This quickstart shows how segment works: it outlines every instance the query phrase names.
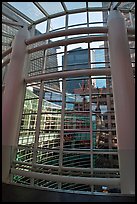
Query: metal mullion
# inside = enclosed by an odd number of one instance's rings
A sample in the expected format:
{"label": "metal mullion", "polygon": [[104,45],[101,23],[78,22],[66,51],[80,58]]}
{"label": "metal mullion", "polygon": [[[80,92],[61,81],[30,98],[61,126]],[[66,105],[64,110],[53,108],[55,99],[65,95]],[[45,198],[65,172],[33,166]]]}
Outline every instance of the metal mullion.
{"label": "metal mullion", "polygon": [[[51,32],[47,34],[41,34],[41,36],[37,36],[28,40],[25,41],[26,44],[29,45],[34,43],[37,42],[44,40],[58,37],[62,37],[71,35],[84,34],[91,33],[89,34],[102,33],[107,33],[108,29],[107,27],[95,27],[89,28],[85,27],[81,28],[76,28],[69,30],[67,30],[68,25],[67,27],[66,25],[66,30],[54,32],[53,33]],[[67,17],[69,15],[66,15],[66,19]]]}
{"label": "metal mullion", "polygon": [[91,74],[95,76],[102,75],[110,75],[110,68],[107,68],[103,69],[93,69],[77,70],[70,71],[66,70],[68,71],[63,71],[55,73],[51,73],[39,75],[37,76],[27,77],[25,80],[27,83],[38,82],[42,80],[43,82],[43,80],[47,81],[52,79],[63,78],[71,77],[71,78],[75,77],[79,77],[87,75],[90,76]]}
{"label": "metal mullion", "polygon": [[114,128],[112,129],[97,129],[92,131],[95,132],[107,132],[112,131],[110,132],[115,131],[117,130]]}
{"label": "metal mullion", "polygon": [[[63,89],[62,90],[62,104],[61,119],[61,125],[60,140],[60,144],[59,159],[59,174],[62,174],[63,158],[63,148],[64,132],[64,117],[65,113],[66,99],[66,79],[64,78],[62,82]],[[67,47],[65,44],[64,53],[64,67],[62,66],[63,71],[66,70],[67,60]],[[68,28],[68,14],[66,14],[65,23],[65,30],[69,29]],[[60,181],[58,184],[58,188],[60,189],[62,184]],[[69,37],[65,36],[65,40],[67,40],[67,38]]]}
{"label": "metal mullion", "polygon": [[[87,10],[87,8],[82,8],[82,9],[68,10],[67,11],[67,14],[73,14],[77,13],[86,12]],[[59,17],[65,15],[66,13],[65,11],[58,13],[49,15],[50,20],[52,18],[54,18]],[[88,11],[108,11],[108,9],[106,8],[101,8],[97,7],[99,8],[95,7],[97,8],[88,8]],[[46,18],[48,17],[42,17],[42,18],[35,21],[34,24],[38,24],[48,19]]]}
{"label": "metal mullion", "polygon": [[[35,136],[35,140],[33,152],[33,159],[32,164],[34,165],[36,163],[37,151],[39,137],[40,127],[41,113],[42,106],[43,92],[44,82],[42,82],[40,87],[39,100],[38,107],[37,118],[36,125]],[[32,179],[31,182],[31,184],[34,184],[34,179]]]}
{"label": "metal mullion", "polygon": [[[83,38],[77,37],[79,38],[70,38],[66,41],[63,40],[55,41],[47,45],[43,44],[45,45],[41,45],[30,49],[27,49],[27,52],[30,54],[38,51],[47,49],[59,46],[63,46],[71,44],[82,43],[84,42],[85,43],[92,41],[106,41],[108,37],[106,36],[108,35],[101,35],[97,36],[91,36],[89,37],[85,36],[87,37],[84,36]],[[130,36],[127,38],[131,41],[135,41],[135,38],[131,36]]]}
{"label": "metal mullion", "polygon": [[43,17],[37,20],[32,23],[30,23],[32,24],[28,26],[28,28],[32,26],[32,25],[36,25],[42,23],[48,19],[48,17]]}
{"label": "metal mullion", "polygon": [[[91,171],[89,172],[91,172],[91,176],[93,176],[93,153],[92,155],[93,147],[93,143],[92,128],[92,96],[91,81],[92,83],[91,78],[91,76],[89,76],[89,98],[90,106],[89,104],[90,118],[90,152],[91,150],[90,159],[90,167]],[[91,61],[90,47],[90,43],[88,41],[88,64],[90,67],[91,63],[90,65]],[[87,10],[87,27],[89,27],[89,14]],[[95,191],[94,190],[94,185],[89,186],[91,187],[91,192]],[[88,6],[88,1],[86,5]],[[89,37],[89,34],[88,35]]]}
{"label": "metal mullion", "polygon": [[87,25],[87,23],[80,23],[78,24],[70,25],[67,27],[73,27],[78,26]]}
{"label": "metal mullion", "polygon": [[[23,19],[22,18],[18,16],[14,13],[8,8],[6,8],[8,7],[3,4],[2,7],[2,13],[5,17],[9,19],[17,22],[25,24],[23,23],[25,23]],[[29,24],[27,23],[26,23],[27,25]]]}
{"label": "metal mullion", "polygon": [[90,48],[90,50],[96,50],[94,49],[101,50],[99,49],[108,50],[108,47],[99,48],[101,47],[97,48]]}
{"label": "metal mullion", "polygon": [[49,15],[41,5],[37,2],[33,2],[34,5],[47,17],[49,17]]}
{"label": "metal mullion", "polygon": [[64,2],[61,2],[61,4],[66,14],[68,12],[67,8]]}
{"label": "metal mullion", "polygon": [[[90,168],[86,168],[72,167],[62,167],[62,170],[66,171],[70,170],[68,171],[73,171],[72,173],[79,171],[82,172],[90,172]],[[104,169],[100,168],[94,168],[93,170],[96,172],[113,172],[111,173],[119,171],[119,169],[111,168],[102,168]],[[48,165],[39,164],[35,164],[34,167],[37,168],[43,167],[45,171],[47,169],[58,170],[58,166]],[[18,161],[14,160],[13,162],[16,166],[16,164],[25,165],[32,167],[32,164],[31,164],[27,162]]]}
{"label": "metal mullion", "polygon": [[[63,89],[62,90],[62,104],[61,119],[61,125],[60,140],[60,144],[59,159],[59,174],[63,173],[61,171],[63,164],[63,148],[64,132],[64,117],[65,113],[66,99],[66,79],[64,78],[62,82]],[[66,70],[67,60],[67,47],[65,44],[64,53],[64,67],[61,68],[64,70]],[[66,14],[65,29],[66,31],[68,28],[68,14]],[[58,184],[58,188],[61,188],[61,184],[62,185],[60,181]],[[65,36],[65,40],[67,40],[67,38],[69,37]]]}
{"label": "metal mullion", "polygon": [[112,5],[112,9],[115,10],[120,6],[121,2],[113,2]]}
{"label": "metal mullion", "polygon": [[[63,164],[63,148],[64,132],[64,121],[65,107],[66,93],[65,95],[66,89],[66,79],[63,79],[62,84],[63,88],[62,93],[62,104],[61,119],[61,125],[60,138],[60,142],[59,157],[59,171],[58,171],[61,176],[62,171],[61,173],[61,171]],[[58,188],[61,188],[61,184],[59,181],[58,186]]]}
{"label": "metal mullion", "polygon": [[24,176],[32,178],[45,180],[57,182],[70,183],[82,184],[89,185],[92,183],[95,185],[119,185],[120,183],[120,179],[118,178],[94,178],[84,177],[68,176],[53,175],[42,173],[35,172],[33,171],[31,172],[19,170],[20,169],[11,168],[11,174],[16,174],[22,176]]}
{"label": "metal mullion", "polygon": [[105,21],[99,21],[95,22],[90,22],[89,25],[92,24],[96,24],[103,23],[101,24],[106,23],[108,22]]}
{"label": "metal mullion", "polygon": [[[73,150],[69,149],[71,150],[67,149],[69,150],[64,150],[64,153],[71,154],[89,154],[87,155],[94,154],[105,154],[118,155],[118,151],[117,150],[115,151],[112,149],[111,151],[107,151],[109,150],[107,149],[104,150],[108,150],[106,151],[103,150],[105,149],[101,149],[97,150],[98,149],[93,149],[92,151],[88,149],[84,150],[76,149]],[[54,152],[59,153],[59,150],[53,149],[43,148],[45,149],[37,148],[37,151],[46,152]],[[22,149],[25,150],[23,149],[28,150],[33,150],[33,149],[27,146],[23,145],[19,146],[18,145],[18,149],[22,150],[20,149]],[[36,165],[38,164],[34,164],[32,165]],[[64,168],[63,166],[62,168]]]}
{"label": "metal mullion", "polygon": [[[91,77],[89,77],[89,95],[90,107],[89,105],[90,111],[90,150],[91,152],[90,157],[91,161],[90,165],[92,166],[90,166],[91,170],[91,176],[93,176],[93,137],[92,133],[93,135],[92,124],[92,96],[91,81]],[[91,185],[91,192],[95,191],[94,190],[94,185]]]}
{"label": "metal mullion", "polygon": [[[38,109],[37,116],[36,127],[35,136],[35,140],[33,152],[33,159],[32,164],[34,165],[36,163],[37,151],[39,138],[40,130],[41,115],[42,109],[43,94],[44,88],[44,81],[41,81],[40,89],[39,98]],[[46,65],[46,61],[47,49],[45,52],[44,50],[43,63],[42,73],[44,73],[44,69]],[[46,30],[48,33],[50,26],[50,22],[47,22],[47,26]],[[31,185],[34,185],[34,178],[32,178],[31,181]],[[47,44],[47,39],[46,42]]]}
{"label": "metal mullion", "polygon": [[43,112],[40,114],[52,114],[50,115],[55,114],[61,114],[61,112]]}
{"label": "metal mullion", "polygon": [[1,2],[12,11],[19,15],[21,17],[28,21],[29,23],[33,23],[34,21],[25,15],[14,7],[6,2]]}
{"label": "metal mullion", "polygon": [[135,6],[135,2],[134,2],[130,9],[131,12]]}

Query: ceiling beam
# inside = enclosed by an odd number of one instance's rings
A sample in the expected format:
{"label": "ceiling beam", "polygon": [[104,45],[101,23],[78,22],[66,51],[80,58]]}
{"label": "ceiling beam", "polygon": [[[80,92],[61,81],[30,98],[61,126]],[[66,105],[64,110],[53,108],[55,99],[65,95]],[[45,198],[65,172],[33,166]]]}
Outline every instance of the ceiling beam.
{"label": "ceiling beam", "polygon": [[5,6],[18,15],[30,23],[33,23],[34,21],[25,15],[17,9],[11,5],[6,2],[2,2]]}
{"label": "ceiling beam", "polygon": [[41,5],[37,2],[33,2],[38,9],[47,17],[49,17],[49,15]]}

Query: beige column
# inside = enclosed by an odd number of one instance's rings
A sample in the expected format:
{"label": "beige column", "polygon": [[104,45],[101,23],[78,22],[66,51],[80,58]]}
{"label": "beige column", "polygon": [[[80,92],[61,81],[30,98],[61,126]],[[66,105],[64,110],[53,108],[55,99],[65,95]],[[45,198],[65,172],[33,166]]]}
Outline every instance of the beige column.
{"label": "beige column", "polygon": [[11,59],[6,74],[4,82],[5,82],[5,87],[4,92],[2,98],[2,182],[6,182],[7,183],[9,182],[9,178],[10,164],[12,157],[12,153],[17,145],[18,138],[19,128],[21,121],[21,115],[23,107],[23,103],[25,90],[25,84],[24,80],[25,76],[25,68],[28,66],[25,66],[26,50],[26,46],[25,41],[28,37],[28,31],[26,27],[20,29],[16,36],[14,40],[13,47],[11,55]]}
{"label": "beige column", "polygon": [[132,71],[130,56],[128,40],[124,19],[119,11],[114,10],[110,12],[108,19],[108,34],[110,53],[110,58],[113,88],[114,104],[115,111],[116,117],[116,126],[118,142],[118,146],[119,160],[120,170],[121,190],[122,194],[135,194],[135,86],[133,76],[133,69]]}

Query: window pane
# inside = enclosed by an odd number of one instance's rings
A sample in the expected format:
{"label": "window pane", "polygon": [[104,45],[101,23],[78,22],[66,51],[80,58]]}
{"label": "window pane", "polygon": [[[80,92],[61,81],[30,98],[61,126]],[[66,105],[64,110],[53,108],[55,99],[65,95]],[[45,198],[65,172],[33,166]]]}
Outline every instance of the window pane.
{"label": "window pane", "polygon": [[65,27],[65,16],[61,16],[61,17],[51,19],[51,23],[50,30],[52,30],[60,28]]}
{"label": "window pane", "polygon": [[86,2],[64,2],[68,10],[78,9],[83,8],[87,7],[86,6]]}
{"label": "window pane", "polygon": [[46,31],[47,21],[45,21],[41,23],[36,25],[36,29],[41,33],[45,33]]}
{"label": "window pane", "polygon": [[102,7],[102,2],[88,2],[88,7]]}
{"label": "window pane", "polygon": [[60,2],[38,2],[45,10],[47,13],[51,15],[52,14],[57,13],[65,11],[64,10]]}
{"label": "window pane", "polygon": [[39,19],[45,16],[44,15],[32,2],[7,2],[10,4],[21,12],[25,15],[29,17],[30,19],[34,20],[34,21]]}
{"label": "window pane", "polygon": [[89,22],[102,22],[103,21],[102,16],[102,12],[89,12]]}
{"label": "window pane", "polygon": [[75,25],[80,24],[87,23],[87,17],[86,13],[79,13],[77,14],[73,14],[69,15],[68,23],[69,27],[71,25]]}

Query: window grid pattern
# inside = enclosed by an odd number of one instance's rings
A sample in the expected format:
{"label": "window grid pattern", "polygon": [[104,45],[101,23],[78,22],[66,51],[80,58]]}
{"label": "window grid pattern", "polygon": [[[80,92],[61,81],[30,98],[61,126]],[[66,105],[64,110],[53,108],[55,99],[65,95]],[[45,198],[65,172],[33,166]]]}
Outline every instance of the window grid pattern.
{"label": "window grid pattern", "polygon": [[[14,163],[14,168],[20,170],[37,172],[45,174],[54,175],[94,178],[120,178],[119,169],[117,147],[117,137],[115,119],[115,113],[113,101],[113,90],[111,77],[103,76],[85,76],[83,77],[69,78],[50,80],[34,84],[27,84],[20,130],[16,157]],[[33,53],[29,55],[29,63],[28,76],[36,76],[41,74],[63,71],[97,68],[105,68],[110,67],[109,56],[109,48],[106,41],[102,40],[98,48],[91,43],[83,43],[77,44],[72,48],[70,45],[47,49],[46,55],[44,50]],[[12,182],[28,185],[38,186],[47,188],[88,192],[102,192],[101,185],[88,185],[73,183],[48,181],[40,179],[33,179],[23,176],[13,174]],[[84,16],[88,16],[83,25],[73,24],[69,22],[71,14],[63,15],[63,21],[66,22],[63,29],[69,29],[79,27],[106,26],[106,12],[101,12],[101,18],[97,23],[92,18],[92,12],[87,11]],[[17,29],[3,24],[4,34],[2,38],[3,42],[3,50],[10,46],[10,38],[17,33]],[[40,112],[40,121],[38,138],[34,156],[34,148],[36,140],[36,131],[38,106],[40,98],[40,83],[44,83],[42,94],[42,106]],[[134,14],[125,15],[125,21],[127,21],[127,27],[134,26]],[[130,46],[132,65],[134,67],[135,56],[134,43],[130,42]],[[54,27],[54,19],[51,26],[47,25],[47,29],[51,32],[56,31],[63,28]],[[97,80],[101,81],[104,77],[106,83],[105,86],[97,87]],[[27,47],[35,47],[46,44],[48,42],[43,41]],[[95,50],[104,51],[99,56],[95,56]],[[82,57],[84,51],[87,57],[84,63]],[[80,35],[64,37],[66,40],[71,37],[83,37]],[[119,190],[121,186],[114,186]],[[48,43],[52,43],[52,38]],[[108,189],[112,187],[107,185]],[[5,37],[7,33],[9,36]],[[63,144],[63,151],[61,148]],[[36,161],[34,158],[36,155]],[[71,53],[73,58],[71,58]]]}

